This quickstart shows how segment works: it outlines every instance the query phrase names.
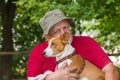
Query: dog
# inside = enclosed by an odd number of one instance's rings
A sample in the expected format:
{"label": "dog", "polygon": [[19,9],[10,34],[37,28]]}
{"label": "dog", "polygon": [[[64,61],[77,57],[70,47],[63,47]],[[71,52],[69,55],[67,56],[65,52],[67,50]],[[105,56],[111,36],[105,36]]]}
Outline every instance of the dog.
{"label": "dog", "polygon": [[64,34],[58,37],[53,37],[48,35],[44,35],[44,36],[46,40],[47,42],[48,40],[48,47],[43,51],[43,55],[47,57],[56,57],[56,62],[58,70],[66,61],[68,65],[68,67],[73,67],[73,66],[77,67],[77,70],[73,71],[73,73],[79,73],[80,75],[80,79],[78,80],[105,80],[105,77],[103,72],[98,68],[94,65],[88,61],[83,59],[81,56],[74,53],[75,50],[69,42],[69,37],[70,37],[68,33],[66,31]]}

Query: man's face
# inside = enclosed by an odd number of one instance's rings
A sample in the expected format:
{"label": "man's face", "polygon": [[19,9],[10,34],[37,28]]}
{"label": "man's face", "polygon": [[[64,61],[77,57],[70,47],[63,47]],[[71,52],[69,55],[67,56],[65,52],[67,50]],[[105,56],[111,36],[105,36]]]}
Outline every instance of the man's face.
{"label": "man's face", "polygon": [[50,28],[49,33],[48,34],[55,37],[58,36],[62,35],[64,32],[68,32],[72,37],[71,29],[69,28],[71,28],[69,22],[67,20],[63,20],[61,21]]}

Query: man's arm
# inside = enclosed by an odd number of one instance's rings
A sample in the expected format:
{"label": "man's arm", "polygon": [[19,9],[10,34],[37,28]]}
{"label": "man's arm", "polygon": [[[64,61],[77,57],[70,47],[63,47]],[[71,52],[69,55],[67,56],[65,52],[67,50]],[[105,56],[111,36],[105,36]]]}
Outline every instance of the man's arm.
{"label": "man's arm", "polygon": [[113,64],[114,63],[108,63],[105,67],[104,66],[102,70],[105,74],[105,80],[118,80],[118,71],[117,70]]}

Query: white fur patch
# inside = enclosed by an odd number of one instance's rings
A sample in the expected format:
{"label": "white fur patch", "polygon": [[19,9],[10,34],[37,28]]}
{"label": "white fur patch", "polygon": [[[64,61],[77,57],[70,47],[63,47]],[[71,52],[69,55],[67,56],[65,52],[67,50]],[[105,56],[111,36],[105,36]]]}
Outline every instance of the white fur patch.
{"label": "white fur patch", "polygon": [[51,48],[50,49],[51,43],[52,42],[54,38],[53,37],[50,41],[50,43],[46,49],[43,51],[47,53],[44,55],[50,57],[53,56],[53,52]]}
{"label": "white fur patch", "polygon": [[62,66],[63,66],[64,63],[67,62],[68,66],[72,63],[72,60],[68,59],[67,59],[62,62],[58,64],[58,69]]}
{"label": "white fur patch", "polygon": [[86,77],[85,78],[81,78],[78,80],[90,80]]}
{"label": "white fur patch", "polygon": [[70,59],[66,59],[68,66],[72,63],[72,60]]}

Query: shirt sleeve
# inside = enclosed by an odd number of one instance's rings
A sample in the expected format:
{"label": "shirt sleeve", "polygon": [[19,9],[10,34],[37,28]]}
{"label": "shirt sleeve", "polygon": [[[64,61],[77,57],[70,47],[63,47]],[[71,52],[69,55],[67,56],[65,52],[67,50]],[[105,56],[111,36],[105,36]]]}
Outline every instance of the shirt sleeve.
{"label": "shirt sleeve", "polygon": [[103,50],[100,46],[96,41],[89,37],[88,38],[87,42],[88,46],[87,44],[88,50],[88,60],[101,69],[107,64],[111,62],[111,61],[108,56]]}
{"label": "shirt sleeve", "polygon": [[43,46],[39,44],[40,45],[36,45],[32,50],[29,56],[27,64],[26,72],[26,76],[29,77],[34,77],[38,75],[43,73],[43,67],[44,63],[43,62],[44,58],[42,54],[43,48]]}

